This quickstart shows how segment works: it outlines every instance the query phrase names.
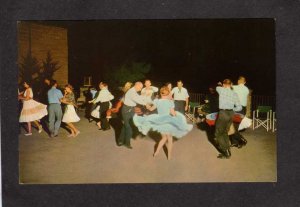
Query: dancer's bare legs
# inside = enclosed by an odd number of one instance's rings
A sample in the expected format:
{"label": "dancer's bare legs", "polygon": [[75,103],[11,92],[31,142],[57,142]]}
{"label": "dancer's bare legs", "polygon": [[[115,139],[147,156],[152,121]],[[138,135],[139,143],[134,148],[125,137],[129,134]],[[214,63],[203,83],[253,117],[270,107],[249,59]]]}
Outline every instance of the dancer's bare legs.
{"label": "dancer's bare legs", "polygon": [[75,136],[74,137],[78,135],[79,134],[79,130],[77,129],[76,128],[72,123],[66,123],[71,130],[71,136]]}
{"label": "dancer's bare legs", "polygon": [[168,139],[166,134],[162,134],[162,139],[161,139],[155,152],[153,155],[154,156],[156,156],[164,145],[166,143],[167,139]]}
{"label": "dancer's bare legs", "polygon": [[31,122],[27,122],[27,127],[28,133],[24,134],[26,135],[30,135],[32,132]]}
{"label": "dancer's bare legs", "polygon": [[96,123],[98,127],[98,129],[101,129],[101,122],[99,121]]}
{"label": "dancer's bare legs", "polygon": [[43,132],[42,131],[42,125],[36,120],[34,121],[33,121],[36,126],[37,126],[39,133]]}
{"label": "dancer's bare legs", "polygon": [[168,155],[168,160],[172,159],[171,158],[172,149],[173,145],[173,138],[171,134],[167,134],[167,138],[168,144],[167,143]]}

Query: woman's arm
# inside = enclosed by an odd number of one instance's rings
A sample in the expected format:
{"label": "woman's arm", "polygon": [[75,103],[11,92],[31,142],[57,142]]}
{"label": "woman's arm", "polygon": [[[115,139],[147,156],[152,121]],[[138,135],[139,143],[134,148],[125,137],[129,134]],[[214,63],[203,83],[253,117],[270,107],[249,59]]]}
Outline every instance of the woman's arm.
{"label": "woman's arm", "polygon": [[176,112],[175,112],[174,108],[172,108],[170,109],[170,113],[172,116],[176,116]]}
{"label": "woman's arm", "polygon": [[26,96],[24,97],[25,96],[20,96],[20,99],[23,100],[30,100],[31,99],[29,91],[29,89],[26,89],[24,93],[26,92]]}

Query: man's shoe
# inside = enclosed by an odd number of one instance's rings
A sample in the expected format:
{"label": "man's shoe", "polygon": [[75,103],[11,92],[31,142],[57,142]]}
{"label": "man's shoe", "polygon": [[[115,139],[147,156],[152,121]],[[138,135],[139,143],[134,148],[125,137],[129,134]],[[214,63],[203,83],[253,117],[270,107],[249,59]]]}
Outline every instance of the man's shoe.
{"label": "man's shoe", "polygon": [[132,149],[132,146],[130,145],[124,145],[126,148],[131,149]]}
{"label": "man's shoe", "polygon": [[229,149],[225,151],[221,151],[221,155],[220,153],[217,158],[222,159],[229,159],[231,157],[231,153],[230,149]]}
{"label": "man's shoe", "polygon": [[227,156],[223,154],[219,154],[217,157],[217,158],[222,159],[230,159],[230,156]]}
{"label": "man's shoe", "polygon": [[239,147],[239,144],[235,143],[233,145],[232,143],[230,147]]}
{"label": "man's shoe", "polygon": [[122,146],[124,144],[122,142],[118,142],[117,145],[118,146]]}

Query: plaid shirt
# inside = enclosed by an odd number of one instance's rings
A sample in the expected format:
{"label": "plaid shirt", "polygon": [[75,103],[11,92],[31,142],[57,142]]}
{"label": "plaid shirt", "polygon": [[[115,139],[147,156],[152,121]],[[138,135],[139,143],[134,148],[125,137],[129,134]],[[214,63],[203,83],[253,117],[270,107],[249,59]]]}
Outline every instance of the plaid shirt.
{"label": "plaid shirt", "polygon": [[216,87],[216,90],[219,94],[219,109],[232,109],[235,111],[241,111],[242,109],[242,107],[239,100],[238,96],[234,91],[229,88],[219,87],[220,86]]}

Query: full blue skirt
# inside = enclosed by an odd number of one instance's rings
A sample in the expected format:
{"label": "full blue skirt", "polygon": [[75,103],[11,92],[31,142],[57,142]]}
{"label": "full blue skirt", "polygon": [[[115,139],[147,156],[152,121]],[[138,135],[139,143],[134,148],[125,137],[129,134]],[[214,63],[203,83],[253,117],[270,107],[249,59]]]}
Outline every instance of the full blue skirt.
{"label": "full blue skirt", "polygon": [[193,125],[187,123],[185,116],[179,112],[176,112],[176,116],[172,116],[167,114],[165,115],[153,114],[146,116],[142,116],[134,115],[133,120],[138,129],[142,134],[147,135],[150,130],[159,132],[160,133],[169,133],[173,136],[177,138],[180,138],[184,136],[190,131],[192,130],[193,126]]}

